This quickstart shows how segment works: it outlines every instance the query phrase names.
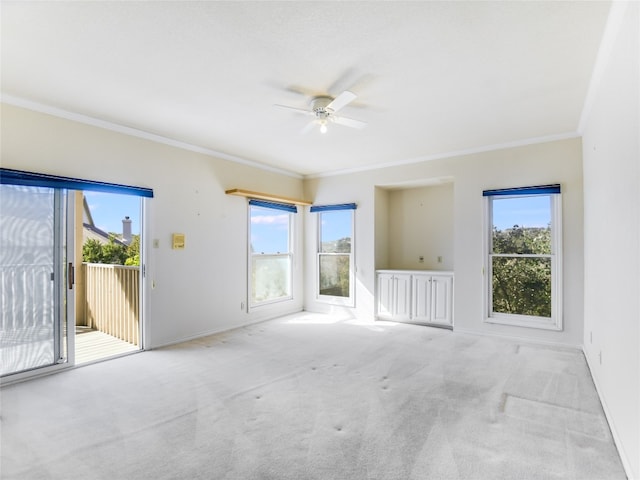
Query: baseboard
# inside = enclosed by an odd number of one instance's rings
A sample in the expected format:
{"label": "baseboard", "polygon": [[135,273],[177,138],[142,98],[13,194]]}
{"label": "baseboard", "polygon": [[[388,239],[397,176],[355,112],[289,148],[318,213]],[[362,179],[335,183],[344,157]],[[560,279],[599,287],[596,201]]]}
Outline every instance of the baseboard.
{"label": "baseboard", "polygon": [[577,345],[543,340],[504,334],[467,329],[458,327],[454,325],[453,331],[457,333],[461,333],[505,339],[513,341],[544,345],[582,351],[582,345]]}
{"label": "baseboard", "polygon": [[377,321],[386,322],[399,323],[408,325],[412,325],[422,327],[429,327],[443,329],[453,331],[453,326],[451,325],[440,324],[428,323],[424,323],[411,321],[395,320],[387,318],[380,318],[376,316],[373,321],[379,322]]}
{"label": "baseboard", "polygon": [[482,332],[460,328],[454,326],[454,332],[483,336],[504,338],[504,339],[532,344],[540,344],[570,349],[580,351],[583,355],[586,361],[588,369],[606,418],[613,439],[627,477],[630,480],[640,480],[640,476],[633,476],[636,474],[632,470],[631,465],[623,447],[618,433],[613,422],[609,408],[603,396],[597,380],[593,374],[593,370],[586,351],[584,345],[575,345],[560,343],[507,335],[488,332]]}
{"label": "baseboard", "polygon": [[149,351],[167,347],[190,341],[209,336],[232,331],[238,329],[254,325],[292,314],[299,313],[304,310],[301,309],[284,313],[279,313],[266,317],[236,325],[232,327],[226,327],[200,332],[196,334],[168,342],[152,346],[144,349],[145,351]]}
{"label": "baseboard", "polygon": [[621,442],[614,423],[613,423],[609,408],[604,397],[602,395],[600,387],[596,378],[593,374],[593,369],[584,346],[584,344],[581,349],[586,360],[590,375],[593,382],[607,421],[613,439],[627,477],[629,479],[638,479],[639,477],[634,475],[629,461]]}

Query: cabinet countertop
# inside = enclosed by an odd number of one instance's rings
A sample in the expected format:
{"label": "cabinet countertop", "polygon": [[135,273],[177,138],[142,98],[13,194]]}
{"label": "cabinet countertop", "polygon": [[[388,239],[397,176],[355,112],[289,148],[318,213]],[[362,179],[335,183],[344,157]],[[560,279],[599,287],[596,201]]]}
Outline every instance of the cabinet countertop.
{"label": "cabinet countertop", "polygon": [[454,272],[452,271],[428,270],[418,270],[396,269],[380,269],[375,271],[378,273],[395,273],[416,274],[420,274],[441,275],[449,275],[453,276]]}

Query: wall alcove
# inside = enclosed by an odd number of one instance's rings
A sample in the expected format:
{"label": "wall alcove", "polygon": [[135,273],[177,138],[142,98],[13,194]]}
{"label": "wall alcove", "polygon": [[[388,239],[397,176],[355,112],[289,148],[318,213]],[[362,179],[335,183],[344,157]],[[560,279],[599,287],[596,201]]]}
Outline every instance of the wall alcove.
{"label": "wall alcove", "polygon": [[375,242],[376,269],[439,270],[454,271],[454,183],[452,177],[440,177],[432,179],[426,179],[408,184],[384,185],[376,185],[375,198]]}

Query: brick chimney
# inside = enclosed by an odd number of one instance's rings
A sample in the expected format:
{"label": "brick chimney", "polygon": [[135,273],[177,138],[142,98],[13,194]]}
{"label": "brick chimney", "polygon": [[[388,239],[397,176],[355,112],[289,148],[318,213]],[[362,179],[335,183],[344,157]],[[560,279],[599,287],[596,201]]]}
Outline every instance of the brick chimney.
{"label": "brick chimney", "polygon": [[130,244],[132,240],[132,222],[129,216],[124,216],[126,217],[122,220],[123,228],[123,233],[122,237],[123,241],[126,245]]}

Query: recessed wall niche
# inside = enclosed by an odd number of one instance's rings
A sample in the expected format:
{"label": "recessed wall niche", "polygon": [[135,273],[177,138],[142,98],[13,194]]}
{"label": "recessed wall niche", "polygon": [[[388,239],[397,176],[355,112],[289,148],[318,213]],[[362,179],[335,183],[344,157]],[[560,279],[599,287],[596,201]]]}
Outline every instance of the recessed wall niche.
{"label": "recessed wall niche", "polygon": [[454,271],[453,261],[454,253],[453,241],[454,227],[454,182],[450,179],[425,180],[426,185],[413,186],[376,186],[376,269],[441,270]]}

